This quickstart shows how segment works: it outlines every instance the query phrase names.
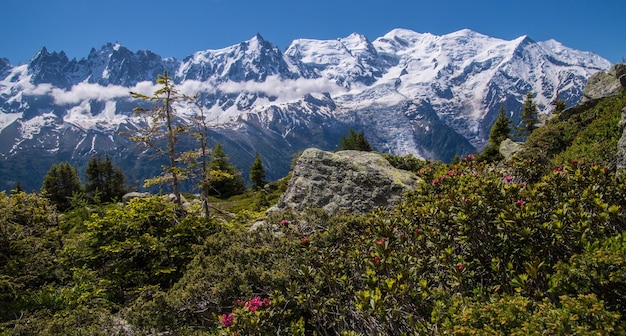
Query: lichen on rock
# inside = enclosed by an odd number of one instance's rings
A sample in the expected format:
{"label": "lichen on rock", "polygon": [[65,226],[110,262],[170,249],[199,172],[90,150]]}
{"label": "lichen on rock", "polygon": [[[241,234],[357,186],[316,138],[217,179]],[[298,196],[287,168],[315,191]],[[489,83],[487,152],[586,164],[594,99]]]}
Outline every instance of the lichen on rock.
{"label": "lichen on rock", "polygon": [[391,208],[399,202],[405,191],[416,188],[420,180],[415,174],[395,168],[380,154],[373,152],[349,151],[329,152],[311,148],[304,151],[297,161],[293,170],[293,175],[285,192],[275,206],[268,210],[268,214],[289,210],[296,211],[304,211],[308,209],[321,209],[330,214],[342,211],[365,213],[378,208]]}

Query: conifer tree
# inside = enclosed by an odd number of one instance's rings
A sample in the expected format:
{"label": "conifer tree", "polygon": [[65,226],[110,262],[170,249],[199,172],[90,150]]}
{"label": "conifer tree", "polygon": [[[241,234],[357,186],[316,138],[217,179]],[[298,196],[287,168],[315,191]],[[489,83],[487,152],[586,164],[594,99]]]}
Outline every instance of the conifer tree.
{"label": "conifer tree", "polygon": [[511,130],[511,123],[510,119],[506,115],[506,111],[502,105],[499,110],[498,116],[491,128],[488,140],[489,144],[484,149],[482,153],[480,154],[479,159],[483,161],[491,162],[502,159],[499,149],[501,143],[509,137]]}
{"label": "conifer tree", "polygon": [[163,76],[158,74],[157,83],[162,86],[149,96],[136,92],[130,92],[131,96],[149,102],[156,103],[152,108],[136,107],[134,110],[136,115],[144,116],[145,124],[130,139],[146,146],[167,157],[169,165],[163,167],[163,176],[145,180],[145,186],[167,182],[171,182],[173,191],[177,205],[182,209],[182,204],[179,186],[180,180],[185,177],[183,170],[178,164],[180,152],[176,145],[180,139],[187,131],[186,125],[174,124],[177,113],[176,106],[189,101],[190,97],[179,93],[168,73],[164,72]]}
{"label": "conifer tree", "polygon": [[349,132],[340,139],[339,144],[338,150],[353,150],[368,151],[372,151],[372,147],[365,137],[363,131],[357,133],[354,129],[350,129]]}
{"label": "conifer tree", "polygon": [[489,136],[489,141],[491,145],[499,146],[501,142],[505,140],[509,137],[511,130],[511,123],[510,119],[506,115],[506,111],[502,105],[499,110],[498,116],[491,128]]}
{"label": "conifer tree", "polygon": [[527,137],[536,128],[536,124],[538,120],[537,113],[538,113],[536,104],[533,100],[533,96],[530,92],[525,95],[525,100],[522,106],[522,110],[520,118],[521,120],[521,124],[519,129],[522,136]]}
{"label": "conifer tree", "polygon": [[60,211],[64,211],[70,208],[70,202],[69,198],[75,194],[81,192],[81,185],[78,173],[76,168],[72,166],[67,162],[62,162],[57,165],[53,164],[49,171],[45,175],[41,190],[45,197],[49,199],[51,203],[55,204]]}
{"label": "conifer tree", "polygon": [[209,183],[210,189],[209,191],[211,195],[222,197],[226,197],[241,193],[245,188],[245,184],[241,174],[234,165],[230,164],[229,160],[222,147],[221,143],[217,143],[211,153],[211,159],[208,166],[211,177]]}
{"label": "conifer tree", "polygon": [[255,159],[250,169],[249,177],[254,189],[261,189],[266,184],[265,177],[265,169],[261,161],[260,157],[258,153],[256,153]]}
{"label": "conifer tree", "polygon": [[125,177],[121,169],[115,167],[107,154],[104,159],[103,161],[99,156],[95,156],[90,159],[85,169],[85,177],[86,179],[85,190],[88,196],[93,200],[97,194],[101,202],[109,202],[120,198],[126,192],[125,181]]}
{"label": "conifer tree", "polygon": [[557,115],[564,111],[566,109],[567,105],[567,103],[563,100],[561,100],[557,98],[552,103],[552,104],[554,107],[554,109],[552,113],[555,115]]}

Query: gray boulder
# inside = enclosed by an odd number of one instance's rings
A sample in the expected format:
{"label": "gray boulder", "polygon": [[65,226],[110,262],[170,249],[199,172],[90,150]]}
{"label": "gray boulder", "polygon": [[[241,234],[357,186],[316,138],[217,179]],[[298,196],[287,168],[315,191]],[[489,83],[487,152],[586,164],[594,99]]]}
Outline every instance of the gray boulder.
{"label": "gray boulder", "polygon": [[152,194],[148,192],[130,192],[123,195],[122,198],[123,203],[128,203],[131,199],[136,198],[148,198],[152,196]]}
{"label": "gray boulder", "polygon": [[609,97],[618,94],[621,88],[626,88],[626,63],[619,63],[612,66],[609,72],[599,71],[590,77],[583,91],[583,95],[580,102],[583,103],[587,101]]}
{"label": "gray boulder", "polygon": [[394,168],[382,155],[372,152],[350,151],[328,152],[313,148],[304,151],[297,161],[293,170],[293,175],[286,190],[278,201],[277,205],[268,210],[268,214],[279,212],[286,210],[303,211],[307,209],[320,208],[330,214],[342,211],[365,213],[380,207],[385,208],[391,208],[399,202],[404,192],[417,186],[420,180],[416,175],[410,172]]}
{"label": "gray boulder", "polygon": [[499,149],[500,154],[504,155],[505,160],[509,160],[512,156],[518,152],[523,149],[523,144],[512,140],[508,138],[501,142]]}

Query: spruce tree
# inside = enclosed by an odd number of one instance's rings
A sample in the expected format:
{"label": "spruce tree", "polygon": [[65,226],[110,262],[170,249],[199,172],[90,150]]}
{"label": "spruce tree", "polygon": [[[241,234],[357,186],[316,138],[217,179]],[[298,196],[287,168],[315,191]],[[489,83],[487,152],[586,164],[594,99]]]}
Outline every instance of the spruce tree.
{"label": "spruce tree", "polygon": [[499,146],[501,142],[505,140],[509,137],[511,130],[511,123],[510,119],[506,115],[506,111],[502,105],[499,110],[498,116],[491,128],[489,136],[489,141],[491,145]]}
{"label": "spruce tree", "polygon": [[245,189],[245,183],[239,170],[234,165],[230,164],[228,157],[222,147],[221,143],[217,143],[213,149],[211,155],[211,159],[208,165],[210,176],[208,184],[209,184],[209,191],[210,195],[221,197],[227,197],[242,193]]}
{"label": "spruce tree", "polygon": [[499,149],[501,143],[509,137],[511,130],[511,123],[510,119],[506,115],[506,111],[502,105],[499,110],[498,116],[491,128],[488,140],[489,144],[484,149],[479,158],[480,160],[490,162],[502,159]]}
{"label": "spruce tree", "polygon": [[538,113],[536,104],[533,100],[533,96],[530,92],[525,95],[525,100],[522,106],[522,110],[520,118],[521,120],[521,124],[519,129],[523,137],[527,137],[536,128],[536,124],[538,120],[537,113]]}
{"label": "spruce tree", "polygon": [[348,133],[341,138],[339,142],[338,150],[353,150],[368,151],[372,151],[372,147],[365,137],[363,131],[357,133],[354,129],[350,129]]}
{"label": "spruce tree", "polygon": [[103,202],[109,202],[121,198],[126,191],[125,182],[125,177],[121,169],[115,167],[107,154],[103,161],[99,156],[95,156],[90,159],[85,169],[85,177],[86,179],[85,190],[88,196],[93,200],[97,197]]}
{"label": "spruce tree", "polygon": [[249,177],[251,182],[254,189],[261,189],[266,184],[265,177],[265,169],[261,161],[260,157],[258,153],[256,153],[255,159],[250,169]]}
{"label": "spruce tree", "polygon": [[67,162],[62,162],[57,165],[55,163],[46,174],[42,186],[42,194],[51,201],[51,203],[55,204],[60,211],[64,211],[70,208],[70,202],[69,198],[75,194],[81,192],[81,185],[78,173],[76,168],[72,166]]}

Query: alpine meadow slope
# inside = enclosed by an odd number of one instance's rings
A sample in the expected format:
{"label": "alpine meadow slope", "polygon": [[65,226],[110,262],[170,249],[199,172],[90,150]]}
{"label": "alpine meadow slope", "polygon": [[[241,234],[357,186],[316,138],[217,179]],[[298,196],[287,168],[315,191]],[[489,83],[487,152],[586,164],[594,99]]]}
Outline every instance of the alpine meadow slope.
{"label": "alpine meadow slope", "polygon": [[[119,133],[140,127],[141,120],[133,115],[133,109],[141,102],[131,99],[129,91],[151,94],[157,75],[167,71],[181,92],[192,95],[199,94],[199,102],[211,121],[212,144],[220,142],[233,163],[245,172],[259,152],[270,181],[287,175],[294,153],[310,147],[333,150],[341,136],[351,128],[363,131],[376,151],[448,161],[454,156],[472,153],[484,146],[492,123],[503,105],[513,122],[517,123],[525,93],[533,92],[540,113],[549,114],[557,97],[572,105],[579,101],[587,79],[595,72],[609,69],[611,63],[594,53],[571,49],[554,40],[537,42],[526,36],[509,41],[486,36],[470,30],[463,30],[441,36],[401,29],[396,29],[372,41],[357,33],[333,40],[297,39],[282,51],[258,34],[249,40],[223,49],[199,51],[182,60],[165,58],[146,50],[133,52],[118,43],[110,43],[91,51],[86,58],[69,60],[64,52],[50,52],[44,47],[26,64],[12,65],[5,59],[0,60],[0,177],[0,190],[10,190],[18,182],[27,190],[38,189],[45,173],[54,162],[67,161],[82,169],[92,155],[108,153],[136,186],[159,170],[159,162],[142,154],[141,149]],[[192,122],[195,111],[181,108],[181,122]]]}

